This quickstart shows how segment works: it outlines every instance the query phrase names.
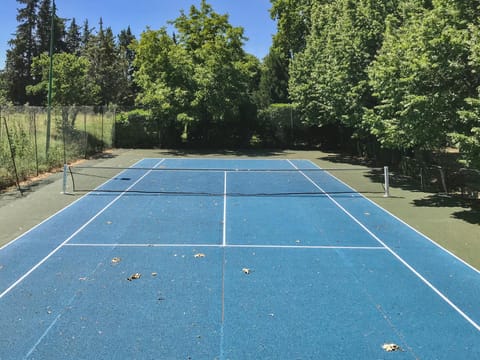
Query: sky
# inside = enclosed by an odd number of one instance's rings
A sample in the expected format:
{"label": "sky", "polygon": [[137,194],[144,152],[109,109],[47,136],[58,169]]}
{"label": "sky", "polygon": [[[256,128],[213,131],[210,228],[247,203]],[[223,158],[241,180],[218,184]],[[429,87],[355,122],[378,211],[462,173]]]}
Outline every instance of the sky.
{"label": "sky", "polygon": [[[191,5],[199,6],[201,0],[55,0],[58,16],[69,19],[75,18],[78,25],[82,25],[85,19],[89,20],[89,25],[98,29],[98,23],[101,16],[105,27],[110,26],[115,34],[130,26],[137,39],[147,26],[155,30],[167,25],[167,21],[178,17],[182,8],[187,14]],[[267,54],[272,40],[272,36],[276,31],[276,23],[270,18],[269,11],[271,5],[269,0],[208,0],[216,13],[223,14],[229,14],[230,23],[234,26],[242,26],[245,30],[245,35],[248,39],[245,45],[245,50],[261,59]],[[4,69],[6,52],[9,47],[8,41],[13,38],[17,25],[16,17],[18,7],[24,7],[15,0],[2,0],[2,10],[0,14],[0,68]]]}

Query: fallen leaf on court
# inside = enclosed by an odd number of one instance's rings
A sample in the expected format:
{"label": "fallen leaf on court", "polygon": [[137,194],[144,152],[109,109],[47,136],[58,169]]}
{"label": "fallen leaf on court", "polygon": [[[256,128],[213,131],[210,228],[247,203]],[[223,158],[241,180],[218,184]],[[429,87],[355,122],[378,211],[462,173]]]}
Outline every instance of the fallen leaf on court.
{"label": "fallen leaf on court", "polygon": [[251,274],[252,270],[248,268],[242,268],[242,271],[243,273],[249,275],[247,274]]}
{"label": "fallen leaf on court", "polygon": [[202,253],[198,253],[193,256],[196,258],[204,258],[206,255]]}
{"label": "fallen leaf on court", "polygon": [[137,273],[133,274],[129,277],[126,279],[129,281],[135,280],[140,278],[141,276],[141,274],[140,273]]}
{"label": "fallen leaf on court", "polygon": [[115,258],[112,258],[111,262],[112,264],[116,264],[120,262],[121,260],[121,258],[117,257],[113,257]]}
{"label": "fallen leaf on court", "polygon": [[382,348],[387,352],[401,351],[401,349],[399,345],[392,343],[387,343],[383,345],[382,344]]}

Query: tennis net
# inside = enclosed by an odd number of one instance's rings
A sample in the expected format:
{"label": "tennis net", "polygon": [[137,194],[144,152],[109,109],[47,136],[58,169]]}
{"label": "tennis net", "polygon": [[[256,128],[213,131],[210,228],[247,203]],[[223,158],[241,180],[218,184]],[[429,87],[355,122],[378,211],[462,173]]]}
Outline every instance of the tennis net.
{"label": "tennis net", "polygon": [[159,168],[137,167],[126,168],[97,166],[93,167],[70,166],[65,174],[64,193],[120,193],[170,195],[237,196],[321,196],[327,194],[354,194],[363,193],[380,194],[387,197],[389,192],[388,177],[388,171],[383,168],[335,168],[323,169],[314,167],[310,168],[275,169],[189,168]]}

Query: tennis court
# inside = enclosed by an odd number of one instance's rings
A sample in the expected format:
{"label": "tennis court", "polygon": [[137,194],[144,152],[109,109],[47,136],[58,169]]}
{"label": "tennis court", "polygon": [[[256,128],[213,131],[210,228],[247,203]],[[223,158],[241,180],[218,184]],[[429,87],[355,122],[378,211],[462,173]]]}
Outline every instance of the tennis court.
{"label": "tennis court", "polygon": [[0,249],[0,359],[376,359],[480,359],[480,276],[479,272],[310,161],[296,160],[147,158],[120,172],[109,169],[112,175],[104,184]]}

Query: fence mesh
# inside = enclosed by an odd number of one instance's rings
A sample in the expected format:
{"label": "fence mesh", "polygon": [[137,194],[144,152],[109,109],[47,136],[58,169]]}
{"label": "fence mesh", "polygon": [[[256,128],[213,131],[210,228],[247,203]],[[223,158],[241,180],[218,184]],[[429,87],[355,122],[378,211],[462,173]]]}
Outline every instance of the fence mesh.
{"label": "fence mesh", "polygon": [[0,189],[16,184],[17,178],[21,181],[46,171],[61,167],[63,163],[86,157],[112,147],[114,140],[114,132],[116,112],[115,108],[99,107],[61,107],[53,108],[51,112],[49,147],[47,152],[47,109],[42,107],[12,107],[0,107]]}

